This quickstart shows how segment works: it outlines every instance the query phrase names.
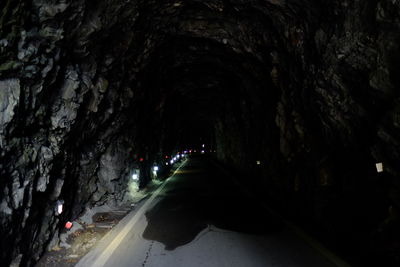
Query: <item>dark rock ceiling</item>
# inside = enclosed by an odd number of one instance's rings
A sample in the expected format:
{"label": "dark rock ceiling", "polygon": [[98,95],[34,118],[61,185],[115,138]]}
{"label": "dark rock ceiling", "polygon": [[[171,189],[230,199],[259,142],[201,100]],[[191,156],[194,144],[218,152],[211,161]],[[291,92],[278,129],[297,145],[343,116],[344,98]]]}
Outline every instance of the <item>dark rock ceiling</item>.
{"label": "dark rock ceiling", "polygon": [[[159,155],[171,154],[184,145],[202,140],[217,145],[219,159],[240,171],[254,170],[255,160],[266,163],[244,182],[258,184],[275,203],[285,203],[287,215],[311,227],[334,246],[342,246],[344,251],[369,239],[369,234],[386,218],[388,206],[392,206],[392,216],[400,210],[400,163],[399,147],[400,110],[398,89],[400,85],[400,2],[389,0],[273,0],[175,1],[101,0],[97,1],[71,0],[1,0],[0,5],[0,170],[0,262],[8,263],[22,253],[22,265],[32,265],[41,255],[67,218],[74,219],[88,206],[114,201],[121,201],[126,191],[127,175],[134,165],[133,156],[146,156],[149,162],[158,160]],[[58,218],[54,213],[54,202],[60,198],[65,200],[66,212]],[[385,173],[376,174],[376,162],[384,162]]]}

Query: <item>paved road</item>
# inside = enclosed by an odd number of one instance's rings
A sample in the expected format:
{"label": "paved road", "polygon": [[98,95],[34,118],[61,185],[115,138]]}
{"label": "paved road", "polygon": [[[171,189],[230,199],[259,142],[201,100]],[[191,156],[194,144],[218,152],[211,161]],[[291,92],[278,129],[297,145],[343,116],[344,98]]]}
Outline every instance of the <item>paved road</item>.
{"label": "paved road", "polygon": [[100,244],[80,261],[76,266],[151,267],[195,267],[199,266],[212,267],[258,267],[281,266],[330,267],[335,265],[317,252],[304,241],[293,234],[280,222],[267,213],[263,207],[253,198],[247,196],[217,167],[206,157],[190,158],[139,208],[132,212],[115,228],[104,238]]}

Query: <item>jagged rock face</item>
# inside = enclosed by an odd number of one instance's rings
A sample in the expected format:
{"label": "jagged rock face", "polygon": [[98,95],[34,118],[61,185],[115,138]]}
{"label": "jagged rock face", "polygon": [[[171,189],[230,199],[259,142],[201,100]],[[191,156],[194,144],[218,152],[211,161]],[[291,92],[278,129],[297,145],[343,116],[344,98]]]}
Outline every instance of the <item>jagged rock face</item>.
{"label": "jagged rock face", "polygon": [[[123,199],[127,176],[134,164],[134,155],[145,157],[148,162],[188,141],[194,133],[215,137],[219,158],[243,171],[253,170],[256,162],[260,161],[256,175],[246,182],[264,185],[263,191],[291,217],[312,226],[327,240],[338,246],[350,235],[354,242],[347,242],[352,246],[370,239],[369,235],[385,217],[390,204],[395,211],[400,206],[399,163],[399,147],[400,107],[397,89],[400,84],[398,73],[400,58],[400,2],[387,0],[359,1],[268,0],[264,1],[130,1],[108,0],[94,1],[5,0],[0,3],[0,183],[1,262],[8,263],[22,253],[21,265],[31,265],[36,261],[66,219],[75,219],[87,206]],[[58,198],[65,200],[66,213],[55,217],[54,204]],[[383,162],[385,171],[382,176],[376,173],[375,162]]]}

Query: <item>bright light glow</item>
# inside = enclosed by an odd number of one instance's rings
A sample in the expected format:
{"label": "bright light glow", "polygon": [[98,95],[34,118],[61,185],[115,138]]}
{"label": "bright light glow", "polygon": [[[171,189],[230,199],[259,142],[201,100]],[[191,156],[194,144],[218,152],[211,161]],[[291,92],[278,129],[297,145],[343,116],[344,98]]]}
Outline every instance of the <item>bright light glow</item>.
{"label": "bright light glow", "polygon": [[202,150],[201,153],[204,154],[205,152],[206,151]]}
{"label": "bright light glow", "polygon": [[383,171],[383,163],[376,163],[376,168],[378,173],[384,172]]}
{"label": "bright light glow", "polygon": [[202,144],[202,148],[206,147],[205,146],[205,144]]}
{"label": "bright light glow", "polygon": [[169,165],[169,163],[167,161],[165,165]]}
{"label": "bright light glow", "polygon": [[154,171],[158,171],[159,169],[159,167],[158,166],[154,166],[153,169]]}
{"label": "bright light glow", "polygon": [[257,165],[261,165],[261,163],[258,159],[256,162]]}
{"label": "bright light glow", "polygon": [[63,204],[59,203],[57,207],[57,213],[60,214],[63,212]]}
{"label": "bright light glow", "polygon": [[170,159],[170,164],[173,164],[174,162],[173,158],[171,161]]}
{"label": "bright light glow", "polygon": [[72,222],[68,221],[67,223],[66,221],[65,228],[67,229],[71,229],[73,225]]}
{"label": "bright light glow", "polygon": [[139,179],[139,175],[135,173],[133,174],[132,175],[132,179],[136,181]]}
{"label": "bright light glow", "polygon": [[56,215],[60,215],[63,211],[63,207],[64,201],[62,200],[57,200],[56,205],[55,211]]}
{"label": "bright light glow", "polygon": [[179,153],[177,156],[178,160],[180,157]]}

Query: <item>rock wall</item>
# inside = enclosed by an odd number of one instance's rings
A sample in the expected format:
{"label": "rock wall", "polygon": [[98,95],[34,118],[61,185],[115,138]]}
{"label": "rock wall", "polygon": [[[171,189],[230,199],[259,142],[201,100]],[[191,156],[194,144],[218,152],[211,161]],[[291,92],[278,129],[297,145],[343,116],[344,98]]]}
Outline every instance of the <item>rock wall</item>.
{"label": "rock wall", "polygon": [[[400,195],[399,172],[399,101],[398,97],[399,27],[400,2],[391,0],[351,1],[278,0],[256,1],[237,0],[219,1],[137,1],[3,0],[0,4],[0,204],[1,242],[0,261],[8,265],[14,258],[24,266],[34,264],[66,219],[75,219],[87,206],[108,202],[120,201],[126,189],[127,175],[141,156],[149,162],[176,149],[188,133],[215,130],[219,158],[246,172],[260,161],[256,175],[245,182],[261,184],[264,192],[289,216],[311,228],[334,247],[359,247],[363,251],[363,244],[370,242],[369,251],[380,255],[375,245],[392,243],[373,231],[379,228],[385,235],[398,220]],[[55,216],[54,205],[58,198],[64,199],[66,210],[60,217]],[[374,165],[382,161],[385,172],[378,175]],[[388,215],[387,209],[391,206],[389,219],[379,227]]]}
{"label": "rock wall", "polygon": [[[134,145],[135,130],[125,122],[129,117],[128,107],[134,93],[124,80],[123,73],[112,65],[119,65],[123,54],[128,48],[121,43],[113,44],[113,36],[106,34],[129,16],[135,13],[134,8],[128,8],[129,14],[124,9],[128,4],[112,5],[112,1],[95,4],[83,1],[7,1],[1,2],[0,39],[1,58],[0,75],[0,163],[1,169],[0,189],[0,224],[1,246],[0,261],[6,265],[15,258],[24,266],[33,264],[44,251],[52,238],[67,220],[75,219],[87,206],[107,202],[121,201],[127,188],[127,176],[132,167],[132,151],[138,147]],[[63,199],[65,212],[59,216],[55,215],[55,207],[57,199]],[[121,38],[128,43],[131,37],[128,33]]]}
{"label": "rock wall", "polygon": [[[248,113],[245,119],[235,116],[221,120],[217,125],[220,158],[236,166],[246,174],[251,170],[247,184],[262,184],[279,210],[316,234],[333,248],[339,251],[352,262],[361,266],[383,264],[387,266],[397,266],[399,253],[395,244],[400,237],[394,229],[399,226],[400,195],[399,178],[399,145],[398,108],[399,93],[395,90],[398,86],[399,26],[400,4],[396,1],[320,1],[313,3],[304,1],[302,6],[293,5],[290,15],[268,10],[275,29],[278,46],[271,51],[272,67],[270,71],[271,81],[275,86],[268,90],[279,91],[272,114],[264,105],[264,120],[267,126],[274,115],[276,128],[260,128],[259,112]],[[261,130],[262,136],[253,144],[245,141]],[[384,173],[378,173],[375,164],[383,162]],[[263,104],[254,102],[247,105],[260,108]],[[255,178],[261,171],[263,179],[259,181]],[[243,122],[253,121],[250,127]],[[256,166],[256,161],[261,161],[261,166]],[[286,5],[290,5],[293,1],[286,1]],[[361,261],[359,257],[365,257],[366,261]],[[242,108],[241,115],[246,114]]]}

